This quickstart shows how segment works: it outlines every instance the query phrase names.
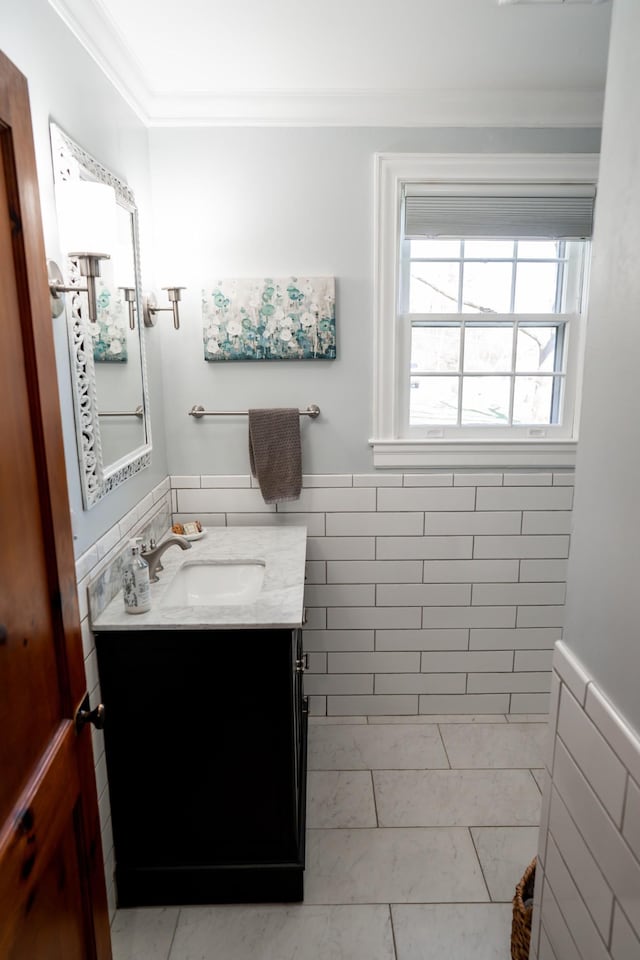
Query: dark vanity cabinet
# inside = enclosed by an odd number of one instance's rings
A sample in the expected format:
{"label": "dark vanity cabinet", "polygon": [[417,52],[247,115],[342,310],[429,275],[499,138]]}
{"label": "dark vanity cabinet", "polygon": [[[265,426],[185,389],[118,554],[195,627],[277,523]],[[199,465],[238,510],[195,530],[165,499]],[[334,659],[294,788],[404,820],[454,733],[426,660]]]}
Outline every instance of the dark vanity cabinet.
{"label": "dark vanity cabinet", "polygon": [[271,901],[300,901],[303,897],[307,713],[302,687],[303,655],[300,629],[138,630],[98,633],[97,646],[102,695],[106,710],[105,740],[115,853],[118,906]]}

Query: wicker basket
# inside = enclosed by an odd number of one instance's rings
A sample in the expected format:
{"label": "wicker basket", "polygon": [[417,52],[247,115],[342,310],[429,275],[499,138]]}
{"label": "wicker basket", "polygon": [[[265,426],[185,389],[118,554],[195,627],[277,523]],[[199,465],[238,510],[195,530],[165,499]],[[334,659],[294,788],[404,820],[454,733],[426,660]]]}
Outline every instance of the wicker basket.
{"label": "wicker basket", "polygon": [[[516,891],[513,900],[513,912],[511,942],[511,960],[528,960],[529,957],[533,908],[532,904],[534,892],[536,862],[536,858],[534,858],[516,887]],[[531,904],[525,907],[526,903]]]}

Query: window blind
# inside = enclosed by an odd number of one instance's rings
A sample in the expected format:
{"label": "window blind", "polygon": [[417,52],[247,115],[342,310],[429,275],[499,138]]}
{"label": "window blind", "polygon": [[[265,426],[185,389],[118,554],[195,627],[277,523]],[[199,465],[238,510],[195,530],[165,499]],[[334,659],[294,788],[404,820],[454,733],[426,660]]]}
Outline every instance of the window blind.
{"label": "window blind", "polygon": [[547,239],[589,239],[592,234],[595,186],[589,185],[575,187],[560,185],[476,185],[470,184],[446,185],[406,184],[404,203],[404,236],[411,239],[453,237]]}

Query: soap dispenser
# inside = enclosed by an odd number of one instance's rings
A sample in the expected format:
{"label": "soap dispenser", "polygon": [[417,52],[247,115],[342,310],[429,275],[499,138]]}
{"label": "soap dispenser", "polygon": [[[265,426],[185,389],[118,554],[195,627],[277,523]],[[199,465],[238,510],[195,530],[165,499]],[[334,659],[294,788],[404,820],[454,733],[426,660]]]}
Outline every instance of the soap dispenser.
{"label": "soap dispenser", "polygon": [[150,610],[150,591],[149,568],[147,563],[140,554],[140,545],[142,538],[134,538],[129,541],[130,556],[125,560],[122,578],[124,603],[125,611],[131,614],[140,614]]}

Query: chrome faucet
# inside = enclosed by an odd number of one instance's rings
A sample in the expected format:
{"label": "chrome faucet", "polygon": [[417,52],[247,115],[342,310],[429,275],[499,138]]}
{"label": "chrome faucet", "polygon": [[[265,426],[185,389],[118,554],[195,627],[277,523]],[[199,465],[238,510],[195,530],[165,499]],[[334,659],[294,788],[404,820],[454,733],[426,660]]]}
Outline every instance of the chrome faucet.
{"label": "chrome faucet", "polygon": [[149,566],[149,578],[151,582],[156,582],[160,579],[157,574],[158,569],[162,569],[160,561],[162,555],[167,548],[175,544],[183,550],[191,549],[192,544],[183,536],[172,534],[157,546],[153,545],[151,549],[147,549],[144,543],[141,552],[141,557],[146,560]]}

